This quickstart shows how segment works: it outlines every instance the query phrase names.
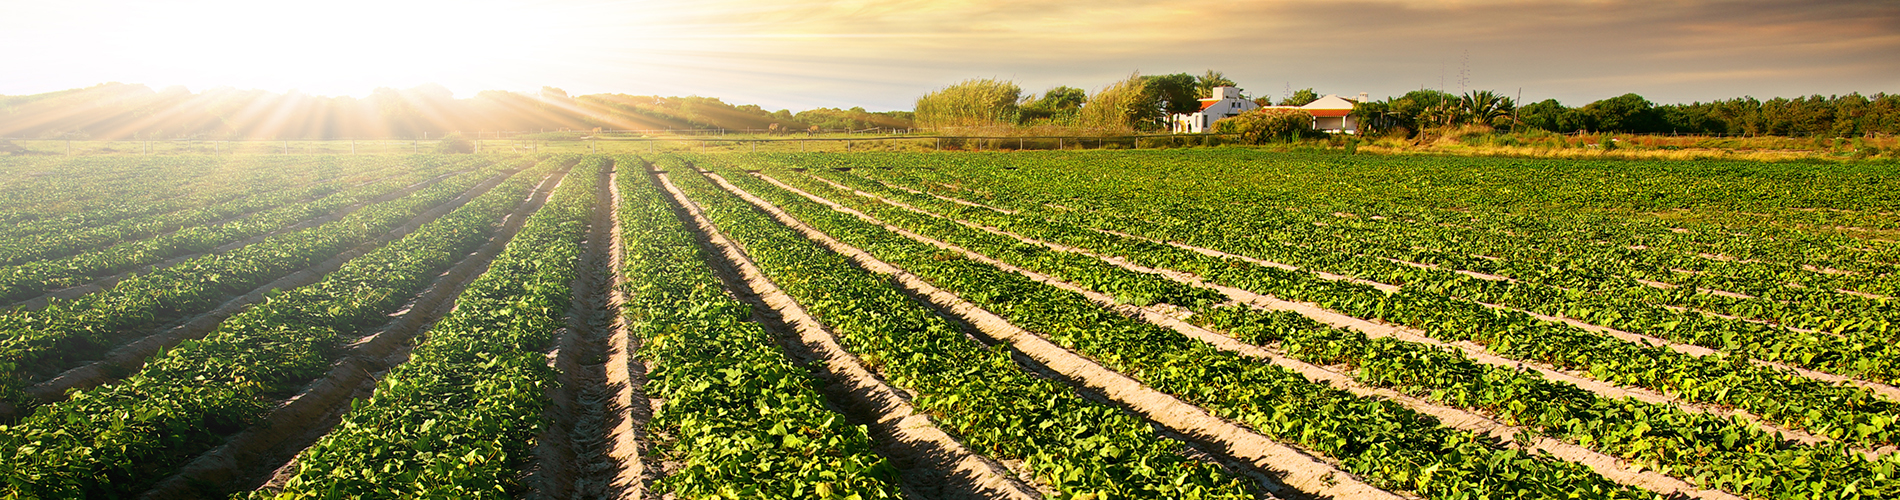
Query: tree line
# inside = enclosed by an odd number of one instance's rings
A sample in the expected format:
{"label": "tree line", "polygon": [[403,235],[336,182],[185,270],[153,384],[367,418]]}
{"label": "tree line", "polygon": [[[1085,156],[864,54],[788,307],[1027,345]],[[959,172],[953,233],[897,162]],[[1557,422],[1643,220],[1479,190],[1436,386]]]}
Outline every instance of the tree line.
{"label": "tree line", "polygon": [[[1474,90],[1461,95],[1427,89],[1381,100],[1358,103],[1353,112],[1368,133],[1413,135],[1427,129],[1481,124],[1501,130],[1540,130],[1563,133],[1642,133],[1700,135],[1746,135],[1851,137],[1900,134],[1900,96],[1885,93],[1762,99],[1751,97],[1684,104],[1657,104],[1632,93],[1569,108],[1553,98],[1521,106],[1513,99],[1490,90]],[[920,96],[915,107],[916,125],[928,128],[976,128],[1049,126],[1136,131],[1165,130],[1169,116],[1198,111],[1198,100],[1209,97],[1214,87],[1236,85],[1219,71],[1209,70],[1202,74],[1133,75],[1091,93],[1076,87],[1058,86],[1037,94],[1027,94],[1013,81],[972,78]],[[1277,102],[1264,98],[1252,99],[1262,106],[1301,106],[1320,98],[1311,88],[1294,92]]]}
{"label": "tree line", "polygon": [[1843,96],[1815,96],[1762,100],[1752,97],[1683,104],[1655,104],[1633,93],[1596,101],[1577,107],[1568,107],[1553,98],[1519,107],[1513,100],[1490,91],[1473,91],[1461,96],[1434,90],[1417,90],[1398,97],[1358,104],[1353,112],[1376,132],[1411,134],[1427,128],[1480,124],[1506,130],[1531,129],[1562,133],[1630,133],[1751,136],[1807,136],[1852,137],[1900,134],[1900,96],[1879,93],[1867,97],[1854,92]]}

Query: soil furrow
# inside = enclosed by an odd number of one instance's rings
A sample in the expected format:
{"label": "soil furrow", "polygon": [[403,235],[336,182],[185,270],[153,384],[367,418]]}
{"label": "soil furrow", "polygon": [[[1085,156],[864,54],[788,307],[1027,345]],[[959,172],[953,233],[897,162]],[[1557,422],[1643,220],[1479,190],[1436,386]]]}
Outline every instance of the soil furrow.
{"label": "soil furrow", "polygon": [[597,203],[578,264],[567,327],[559,338],[556,365],[560,383],[548,433],[536,449],[550,453],[536,471],[538,496],[548,498],[641,499],[646,488],[638,437],[634,431],[635,420],[645,421],[631,413],[650,409],[634,406],[626,348],[622,347],[626,338],[614,293],[619,259],[615,211],[614,173],[611,168],[602,170],[596,197]]}
{"label": "soil furrow", "polygon": [[645,364],[634,356],[639,350],[639,339],[633,335],[621,311],[628,300],[624,284],[627,278],[620,273],[625,253],[617,211],[621,201],[618,179],[624,166],[633,175],[642,175],[645,166],[616,163],[608,172],[605,204],[607,212],[600,223],[607,227],[605,244],[609,247],[607,269],[611,277],[607,284],[606,309],[612,312],[606,325],[604,378],[609,391],[605,407],[609,413],[605,455],[613,464],[612,475],[603,474],[596,477],[607,493],[600,497],[636,500],[650,496],[650,481],[656,468],[649,467],[644,445],[647,441],[645,429],[652,416],[652,407],[642,388],[647,380]]}
{"label": "soil furrow", "polygon": [[329,432],[349,409],[351,400],[368,397],[387,370],[405,361],[413,338],[450,311],[462,290],[483,272],[520,230],[528,216],[546,202],[554,177],[550,176],[539,185],[533,197],[509,214],[490,240],[437,277],[433,283],[392,316],[392,320],[345,346],[345,354],[324,377],[308,384],[302,392],[282,402],[258,423],[234,435],[221,446],[197,457],[178,472],[147,491],[141,498],[156,499],[213,497],[264,487],[277,476],[295,471],[295,457]]}
{"label": "soil furrow", "polygon": [[[715,174],[708,175],[715,183],[772,215],[775,219],[828,248],[846,256],[867,270],[891,276],[906,288],[973,325],[987,335],[1002,341],[1073,382],[1105,395],[1157,423],[1225,455],[1237,458],[1277,478],[1281,483],[1313,496],[1348,498],[1403,498],[1375,487],[1302,450],[1275,441],[1172,396],[1153,389],[1125,375],[1113,371],[1012,324],[1000,316],[979,307],[954,294],[809,226],[771,203],[756,197]],[[883,225],[894,232],[923,241],[929,239],[894,226]],[[831,208],[862,217],[869,217],[835,204]],[[797,194],[804,192],[783,185]]]}
{"label": "soil furrow", "polygon": [[883,382],[862,365],[858,359],[843,348],[833,334],[766,276],[751,259],[704,216],[699,206],[676,187],[664,173],[656,173],[656,179],[684,214],[687,223],[713,255],[720,255],[720,276],[741,300],[764,306],[761,324],[781,339],[795,359],[817,360],[827,382],[828,397],[846,402],[847,416],[870,429],[878,452],[903,471],[907,490],[938,499],[984,498],[1032,499],[1042,497],[1036,490],[1017,480],[1005,466],[969,450],[909,404],[910,395]]}

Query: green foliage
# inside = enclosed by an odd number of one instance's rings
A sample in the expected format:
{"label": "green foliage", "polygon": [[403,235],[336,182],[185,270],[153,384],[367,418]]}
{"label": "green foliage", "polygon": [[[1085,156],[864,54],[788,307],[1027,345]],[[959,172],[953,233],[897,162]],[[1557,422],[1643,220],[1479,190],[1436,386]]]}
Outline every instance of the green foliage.
{"label": "green foliage", "polygon": [[1018,103],[1021,97],[1021,88],[1012,82],[989,79],[971,79],[927,94],[917,100],[915,112],[918,126],[928,128],[959,127],[989,127],[1014,125],[1019,119]]}
{"label": "green foliage", "polygon": [[1142,76],[1137,72],[1126,79],[1108,86],[1094,94],[1080,111],[1079,120],[1083,126],[1102,129],[1123,130],[1142,130],[1158,128],[1158,123],[1164,116],[1160,107],[1156,105],[1158,98]]}
{"label": "green foliage", "polygon": [[474,142],[458,133],[447,136],[437,142],[433,148],[433,153],[438,154],[467,154],[475,152],[475,146]]}
{"label": "green foliage", "polygon": [[1603,131],[1622,131],[1645,132],[1654,130],[1659,120],[1655,113],[1653,104],[1640,96],[1632,93],[1591,103],[1580,109],[1579,113],[1589,122],[1589,129]]}
{"label": "green foliage", "polygon": [[1313,126],[1313,115],[1302,110],[1279,108],[1261,108],[1216,122],[1214,127],[1216,132],[1226,134],[1240,134],[1238,141],[1245,144],[1264,144],[1272,142],[1287,142],[1314,135]]}
{"label": "green foliage", "polygon": [[1297,91],[1278,102],[1278,106],[1303,106],[1318,100],[1321,97],[1311,88],[1305,88]]}
{"label": "green foliage", "polygon": [[[861,107],[854,107],[847,110],[832,108],[817,108],[799,112],[795,115],[786,114],[784,118],[786,122],[806,123],[827,130],[859,130],[875,128],[910,128],[914,113],[905,111],[869,112]],[[790,129],[785,124],[781,124],[781,129]]]}
{"label": "green foliage", "polygon": [[[895,468],[871,451],[866,428],[847,424],[842,416],[829,410],[819,391],[820,381],[785,357],[772,336],[748,319],[750,308],[727,295],[707,263],[708,259],[654,181],[627,170],[619,179],[622,203],[619,214],[626,259],[622,274],[627,277],[629,300],[624,309],[630,327],[641,339],[641,356],[655,363],[647,389],[651,397],[667,401],[648,425],[648,436],[667,436],[649,450],[681,465],[661,482],[661,488],[685,498],[705,498],[738,491],[750,498],[897,498]],[[668,156],[659,163],[668,170],[683,171],[687,166]]]}
{"label": "green foliage", "polygon": [[[543,351],[566,320],[583,232],[596,204],[601,169],[610,165],[606,157],[569,157],[544,162],[546,167],[563,167],[579,160],[544,207],[534,213],[483,274],[462,291],[452,312],[430,327],[408,361],[394,368],[380,381],[370,399],[354,404],[334,430],[298,456],[298,467],[281,492],[255,491],[252,498],[509,498],[524,491],[517,481],[534,439],[544,427],[542,415],[549,402],[544,390],[557,381]],[[508,191],[510,203],[521,203],[526,188]],[[517,177],[530,189],[540,176]]]}
{"label": "green foliage", "polygon": [[[0,367],[7,367],[0,381],[0,394],[11,404],[28,409],[38,403],[17,392],[41,377],[49,377],[128,340],[129,336],[183,316],[213,309],[230,297],[317,263],[350,248],[370,242],[409,219],[456,196],[493,174],[478,170],[441,182],[402,198],[368,206],[336,221],[303,230],[272,235],[261,241],[228,252],[205,255],[121,280],[108,290],[52,304],[41,310],[15,309],[0,316]],[[91,257],[83,255],[66,263],[76,266],[113,266],[113,261],[89,264]],[[148,262],[155,258],[133,256]],[[165,238],[178,244],[185,240]]]}
{"label": "green foliage", "polygon": [[[1119,372],[1276,439],[1288,440],[1342,461],[1344,468],[1393,488],[1416,491],[1425,496],[1468,494],[1478,497],[1519,496],[1561,498],[1637,498],[1642,492],[1617,486],[1580,465],[1533,458],[1516,451],[1492,449],[1467,433],[1443,427],[1390,401],[1360,397],[1308,381],[1290,370],[1239,355],[1102,307],[1080,296],[974,260],[949,257],[932,245],[912,240],[761,183],[749,189],[800,216],[801,220],[1000,315],[1011,322]],[[1131,273],[1091,257],[1025,245],[1014,239],[869,200],[820,183],[794,180],[805,190],[875,215],[878,219],[1022,267],[1107,293],[1150,279],[1177,287],[1182,285],[1156,276]],[[1013,232],[1037,224],[1034,217],[1018,217],[881,186],[850,174],[814,168],[807,171],[851,183],[853,187],[932,207],[938,213],[957,213],[988,222],[1010,221],[1002,227]],[[1177,304],[1213,303],[1208,289],[1185,288],[1163,297]],[[1500,474],[1487,464],[1510,463],[1515,472]],[[804,176],[786,172],[788,180]]]}
{"label": "green foliage", "polygon": [[[689,171],[673,178],[731,238],[736,240],[774,282],[825,322],[846,347],[893,385],[919,395],[910,402],[970,448],[992,458],[1021,461],[1038,481],[1056,490],[1060,498],[1177,498],[1222,499],[1246,497],[1246,489],[1215,466],[1184,457],[1178,443],[1158,437],[1147,423],[1117,409],[1082,398],[1067,385],[1027,373],[1012,360],[1009,350],[984,347],[927,307],[906,296],[887,279],[853,266],[847,258],[823,249]],[[867,249],[901,245],[914,252],[907,239],[817,204],[789,198],[794,195],[747,176],[728,173],[727,180],[790,211],[829,234]],[[932,247],[901,262],[907,266],[916,258],[960,266],[970,261],[947,256]],[[693,157],[696,166],[730,172],[716,157]]]}
{"label": "green foliage", "polygon": [[1174,114],[1193,113],[1199,109],[1198,83],[1194,76],[1184,73],[1165,75],[1154,75],[1142,77],[1149,93],[1156,101],[1155,105],[1160,108],[1162,117]]}
{"label": "green foliage", "polygon": [[[529,186],[524,181],[511,188],[505,185],[389,244],[353,260],[315,284],[273,294],[268,301],[229,318],[203,339],[186,341],[148,360],[137,372],[115,383],[75,392],[65,401],[40,407],[17,425],[0,427],[0,496],[34,498],[120,497],[136,493],[176,471],[193,457],[217,445],[229,434],[257,422],[275,399],[330,371],[343,341],[366,334],[365,329],[378,325],[462,255],[480,245]],[[365,238],[324,252],[329,256],[386,232],[444,199],[423,203],[395,203],[366,208],[362,213],[312,231]],[[247,270],[224,270],[234,276],[244,276]],[[444,189],[451,198],[462,191]],[[430,198],[419,192],[416,202]]]}
{"label": "green foliage", "polygon": [[1046,91],[1040,96],[1032,95],[1026,98],[1021,110],[1021,121],[1027,125],[1041,124],[1064,125],[1074,125],[1080,110],[1089,99],[1086,91],[1078,88],[1063,86],[1057,86]]}
{"label": "green foliage", "polygon": [[1226,78],[1223,73],[1209,69],[1202,75],[1195,78],[1195,94],[1196,98],[1201,99],[1211,98],[1213,94],[1213,89],[1217,87],[1229,86],[1229,87],[1238,85],[1233,81]]}
{"label": "green foliage", "polygon": [[[981,163],[896,156],[853,159],[851,172],[810,171],[939,213],[1150,267],[1179,271],[1215,283],[1412,328],[1442,342],[1471,342],[1502,356],[1620,385],[1650,389],[1687,402],[1742,409],[1771,422],[1829,437],[1821,445],[1786,441],[1748,420],[1684,411],[1673,405],[1610,399],[1518,370],[1487,366],[1434,347],[1323,327],[1304,318],[1240,307],[1204,310],[1197,320],[1315,364],[1345,366],[1357,380],[1489,415],[1709,487],[1760,498],[1877,498],[1891,495],[1899,459],[1867,459],[1854,451],[1893,444],[1900,407],[1867,391],[1755,365],[1750,359],[1770,360],[1878,381],[1889,380],[1891,326],[1900,315],[1889,302],[1830,291],[1836,287],[1891,290],[1889,281],[1802,269],[1819,258],[1843,267],[1867,240],[1823,237],[1746,221],[1802,217],[1882,224],[1879,217],[1859,214],[1900,206],[1891,194],[1894,176],[1878,167],[1712,162],[1597,162],[1421,157],[1286,156],[1238,149],[1089,155],[1031,155]],[[910,229],[943,238],[1021,266],[1085,283],[1084,274],[981,244],[981,234],[897,216],[835,191],[827,195]],[[1700,357],[1585,330],[1528,313],[1563,317],[1723,351],[1721,355]],[[993,297],[992,310],[1029,311],[1056,300],[1027,288],[965,296]],[[1147,239],[1202,246],[1300,267],[1296,271],[1213,257]],[[1652,212],[1668,206],[1697,206],[1721,224],[1650,219]],[[964,206],[866,181],[862,177],[1014,210],[1020,215]],[[1695,309],[1799,323],[1831,333],[1811,333],[1699,313]],[[1403,286],[1394,293],[1314,273],[1330,273]],[[1095,359],[1139,360],[1130,345],[1149,345],[1144,339]],[[1313,185],[1359,185],[1361,196],[1343,197]],[[1695,292],[1699,285],[1763,295],[1743,298]],[[957,284],[1008,280],[964,269]],[[1743,263],[1697,256],[1696,251],[1763,259]],[[1463,271],[1500,274],[1512,280],[1483,279]],[[1638,279],[1679,283],[1666,291]],[[1214,366],[1213,356],[1197,355],[1196,366]],[[905,269],[929,277],[922,263]],[[1129,239],[1096,229],[1143,235]]]}

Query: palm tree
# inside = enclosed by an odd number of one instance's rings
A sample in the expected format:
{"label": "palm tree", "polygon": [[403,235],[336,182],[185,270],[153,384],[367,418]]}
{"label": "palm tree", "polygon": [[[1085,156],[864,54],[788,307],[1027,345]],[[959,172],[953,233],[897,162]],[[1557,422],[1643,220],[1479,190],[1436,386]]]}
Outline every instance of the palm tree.
{"label": "palm tree", "polygon": [[1501,118],[1508,118],[1514,108],[1514,102],[1509,98],[1498,95],[1488,90],[1484,91],[1474,90],[1460,97],[1458,105],[1462,114],[1479,123],[1489,125],[1493,124]]}

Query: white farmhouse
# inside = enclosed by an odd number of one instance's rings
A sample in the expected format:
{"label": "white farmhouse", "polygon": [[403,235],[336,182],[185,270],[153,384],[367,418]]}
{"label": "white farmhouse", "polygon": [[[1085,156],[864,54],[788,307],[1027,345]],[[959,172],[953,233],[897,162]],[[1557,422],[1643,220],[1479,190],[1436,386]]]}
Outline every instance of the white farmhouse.
{"label": "white farmhouse", "polygon": [[1244,112],[1259,108],[1259,105],[1240,96],[1240,88],[1224,86],[1214,88],[1212,96],[1206,99],[1200,99],[1200,110],[1191,114],[1175,114],[1172,118],[1171,130],[1176,133],[1199,133],[1211,131],[1214,123],[1221,119],[1236,116]]}

